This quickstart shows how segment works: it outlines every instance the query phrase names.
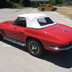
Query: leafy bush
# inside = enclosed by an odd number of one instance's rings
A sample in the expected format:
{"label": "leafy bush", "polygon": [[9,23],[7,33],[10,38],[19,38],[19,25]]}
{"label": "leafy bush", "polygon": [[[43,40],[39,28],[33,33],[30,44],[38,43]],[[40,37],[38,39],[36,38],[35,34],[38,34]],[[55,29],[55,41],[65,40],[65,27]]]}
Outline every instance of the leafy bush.
{"label": "leafy bush", "polygon": [[55,0],[50,0],[49,3],[49,4],[54,5],[55,4]]}
{"label": "leafy bush", "polygon": [[17,9],[18,8],[24,7],[24,6],[18,3],[14,3],[14,5]]}
{"label": "leafy bush", "polygon": [[0,8],[14,8],[15,7],[14,3],[8,0],[0,0]]}
{"label": "leafy bush", "polygon": [[63,0],[56,0],[56,4],[63,4]]}
{"label": "leafy bush", "polygon": [[22,7],[24,6],[18,3],[15,3],[9,0],[0,0],[0,8],[17,8]]}
{"label": "leafy bush", "polygon": [[19,3],[24,6],[25,5],[25,1],[24,0],[20,0],[20,2]]}
{"label": "leafy bush", "polygon": [[20,0],[19,3],[20,4],[23,6],[28,7],[30,6],[30,0]]}
{"label": "leafy bush", "polygon": [[50,0],[49,3],[53,5],[59,4],[63,4],[63,1],[65,0]]}

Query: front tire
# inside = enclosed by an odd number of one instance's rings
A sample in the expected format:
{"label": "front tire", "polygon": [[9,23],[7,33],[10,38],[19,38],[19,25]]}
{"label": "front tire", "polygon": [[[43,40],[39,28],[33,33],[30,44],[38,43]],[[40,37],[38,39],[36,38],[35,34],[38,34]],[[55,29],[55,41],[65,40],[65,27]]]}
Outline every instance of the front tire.
{"label": "front tire", "polygon": [[55,9],[54,7],[52,11],[56,11],[56,7]]}
{"label": "front tire", "polygon": [[39,57],[43,54],[43,46],[42,45],[38,40],[34,39],[32,39],[32,38],[28,40],[27,45],[28,50],[30,54],[34,56]]}

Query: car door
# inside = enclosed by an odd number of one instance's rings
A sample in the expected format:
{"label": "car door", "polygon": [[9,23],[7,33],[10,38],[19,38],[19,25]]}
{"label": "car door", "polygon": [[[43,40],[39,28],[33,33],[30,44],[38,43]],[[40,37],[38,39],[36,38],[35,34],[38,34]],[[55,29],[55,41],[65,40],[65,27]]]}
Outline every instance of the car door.
{"label": "car door", "polygon": [[1,33],[4,37],[6,34],[7,25],[3,24],[5,25],[0,25],[0,35]]}
{"label": "car door", "polygon": [[24,32],[26,28],[25,27],[15,26],[13,25],[8,27],[6,32],[6,36],[20,41],[24,42],[25,35]]}
{"label": "car door", "polygon": [[52,10],[52,6],[50,5],[49,4],[47,9],[49,10]]}
{"label": "car door", "polygon": [[14,25],[14,29],[16,33],[16,35],[14,35],[14,38],[20,41],[24,41],[25,35],[24,33],[26,28],[25,27],[15,26]]}
{"label": "car door", "polygon": [[[22,22],[20,21],[17,22],[17,20],[15,25],[13,25],[13,24],[9,26],[8,26],[6,34],[6,36],[20,41],[24,42],[25,36],[24,32],[25,32],[26,27],[19,25],[18,26],[18,22]],[[20,20],[20,19],[19,18],[19,20]],[[22,21],[23,21],[23,20],[22,19]]]}

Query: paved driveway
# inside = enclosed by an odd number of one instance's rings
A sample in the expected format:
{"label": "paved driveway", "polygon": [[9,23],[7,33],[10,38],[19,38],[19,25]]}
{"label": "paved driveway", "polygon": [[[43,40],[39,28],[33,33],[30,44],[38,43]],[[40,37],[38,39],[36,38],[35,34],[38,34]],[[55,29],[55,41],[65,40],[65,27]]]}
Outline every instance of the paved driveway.
{"label": "paved driveway", "polygon": [[[37,58],[32,56],[28,53],[27,49],[23,47],[18,45],[5,40],[1,41],[0,42],[0,72],[72,72],[72,49],[68,50],[69,51],[58,52],[54,52],[46,51],[46,52],[41,58]],[[65,18],[65,17],[61,15],[56,12],[48,11],[42,12],[36,9],[30,8],[22,9],[18,9],[14,8],[16,9],[6,8],[8,9],[0,9],[0,22],[2,22],[6,20],[12,20],[16,19],[16,18],[19,14],[30,13],[44,13],[50,16],[51,18],[52,19],[56,22],[62,23],[64,24],[72,27],[72,21],[67,18]]]}

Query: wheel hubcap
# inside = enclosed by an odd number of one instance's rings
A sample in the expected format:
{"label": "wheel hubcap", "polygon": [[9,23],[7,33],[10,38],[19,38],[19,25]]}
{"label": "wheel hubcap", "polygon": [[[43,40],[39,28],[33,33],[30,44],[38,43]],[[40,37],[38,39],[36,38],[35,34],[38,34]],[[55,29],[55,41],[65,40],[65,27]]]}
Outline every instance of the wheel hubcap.
{"label": "wheel hubcap", "polygon": [[32,50],[36,50],[37,48],[37,46],[36,45],[32,45]]}
{"label": "wheel hubcap", "polygon": [[39,48],[37,43],[33,41],[29,43],[29,48],[32,54],[37,54],[39,52]]}

